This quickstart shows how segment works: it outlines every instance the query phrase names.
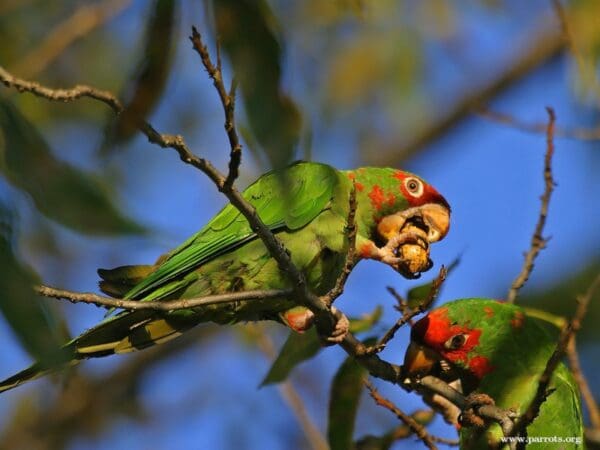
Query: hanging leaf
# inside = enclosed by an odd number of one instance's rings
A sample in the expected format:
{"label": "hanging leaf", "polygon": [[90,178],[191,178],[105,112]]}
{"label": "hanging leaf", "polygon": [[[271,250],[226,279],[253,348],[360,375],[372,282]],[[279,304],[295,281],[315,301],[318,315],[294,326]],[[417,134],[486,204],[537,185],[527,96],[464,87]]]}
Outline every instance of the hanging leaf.
{"label": "hanging leaf", "polygon": [[239,82],[249,125],[257,141],[266,153],[273,167],[280,168],[286,165],[292,160],[301,129],[301,113],[291,98],[281,90],[281,67],[282,51],[281,46],[273,30],[274,18],[266,2],[253,0],[213,0],[216,27],[218,38],[229,58],[236,78]]}
{"label": "hanging leaf", "polygon": [[54,158],[48,145],[34,126],[6,99],[0,99],[0,170],[13,185],[29,194],[38,210],[47,217],[67,227],[85,234],[97,235],[139,233],[143,231],[141,227],[123,215],[117,208],[101,184],[90,174],[79,170]]}
{"label": "hanging leaf", "polygon": [[[323,348],[315,327],[311,327],[309,330],[302,334],[291,332],[272,365],[269,371],[261,383],[261,386],[284,381],[292,370],[300,363],[313,357]],[[382,312],[381,306],[377,306],[374,311],[360,318],[350,318],[350,332],[354,333],[358,333],[366,331],[372,328],[380,319]]]}
{"label": "hanging leaf", "polygon": [[176,24],[177,10],[175,0],[157,0],[154,5],[153,11],[148,20],[144,41],[145,47],[141,60],[138,64],[135,73],[129,81],[127,91],[122,97],[126,99],[123,112],[113,121],[111,115],[111,123],[102,150],[106,151],[118,144],[125,142],[131,138],[136,132],[139,124],[149,116],[160,99],[165,87],[171,67],[171,63],[174,47],[173,42],[176,36],[177,28]]}
{"label": "hanging leaf", "polygon": [[261,387],[269,384],[282,382],[287,378],[292,369],[302,362],[313,357],[321,350],[322,346],[315,327],[311,327],[309,330],[302,334],[291,331],[289,336],[267,374],[260,385]]}
{"label": "hanging leaf", "polygon": [[2,286],[2,295],[0,295],[0,311],[26,350],[37,360],[45,362],[57,361],[60,357],[62,341],[60,329],[61,319],[56,315],[56,311],[51,309],[37,296],[32,287],[37,282],[37,277],[32,270],[23,266],[14,255],[12,247],[12,215],[9,209],[4,205],[0,203],[0,268],[0,286]]}
{"label": "hanging leaf", "polygon": [[[338,370],[332,381],[329,408],[329,415],[327,435],[331,450],[352,448],[353,436],[356,417],[360,400],[363,390],[363,380],[368,374],[367,370],[357,362],[355,358],[349,356],[342,364]],[[377,340],[374,338],[369,338],[363,342],[367,346],[375,344]]]}
{"label": "hanging leaf", "polygon": [[337,372],[332,382],[329,407],[329,417],[327,433],[328,440],[331,450],[342,450],[352,448],[354,427],[360,399],[363,389],[363,380],[367,373],[366,369],[357,363],[353,357],[348,357],[340,367]]}

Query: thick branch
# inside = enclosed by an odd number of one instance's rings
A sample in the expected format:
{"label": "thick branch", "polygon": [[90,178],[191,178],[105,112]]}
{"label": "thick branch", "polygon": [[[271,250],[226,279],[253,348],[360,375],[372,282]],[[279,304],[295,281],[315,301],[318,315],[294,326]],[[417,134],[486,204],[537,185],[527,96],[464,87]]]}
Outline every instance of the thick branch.
{"label": "thick branch", "polygon": [[553,179],[552,170],[552,158],[554,154],[554,138],[555,114],[553,109],[548,106],[547,110],[549,117],[547,128],[547,146],[544,163],[544,170],[543,174],[545,183],[545,189],[541,199],[541,207],[538,219],[531,242],[531,246],[525,257],[524,264],[520,273],[513,282],[509,291],[506,299],[508,303],[514,303],[518,292],[527,281],[533,269],[535,260],[542,249],[546,247],[547,241],[542,235],[545,226],[549,204],[555,184]]}

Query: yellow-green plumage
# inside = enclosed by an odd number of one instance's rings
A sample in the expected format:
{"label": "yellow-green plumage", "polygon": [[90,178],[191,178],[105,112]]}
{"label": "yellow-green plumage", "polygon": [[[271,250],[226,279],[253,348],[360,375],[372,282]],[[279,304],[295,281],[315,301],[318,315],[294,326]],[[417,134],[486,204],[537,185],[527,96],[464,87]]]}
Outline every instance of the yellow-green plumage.
{"label": "yellow-green plumage", "polygon": [[[434,189],[423,183],[427,190],[422,199],[408,199],[402,194],[400,172],[392,169],[368,168],[351,171],[339,171],[327,165],[315,163],[297,163],[280,172],[265,174],[244,191],[243,195],[254,207],[262,220],[287,248],[295,265],[304,273],[312,290],[318,295],[324,294],[332,288],[343,268],[349,243],[346,229],[350,195],[356,181],[357,209],[356,214],[357,242],[372,242],[377,221],[382,217],[424,202],[435,202],[447,207],[447,203]],[[198,232],[177,248],[159,259],[155,265],[125,266],[110,270],[99,270],[101,290],[110,295],[141,301],[162,301],[170,299],[185,299],[241,291],[291,288],[288,277],[279,270],[276,262],[240,212],[229,204]],[[118,312],[65,345],[67,357],[62,363],[67,364],[74,360],[129,352],[169,340],[201,322],[211,321],[223,324],[267,319],[280,320],[280,314],[298,305],[288,298],[243,301],[168,312],[144,310]],[[0,392],[44,373],[46,368],[35,366],[0,383]],[[380,191],[386,195],[384,204],[380,202]],[[373,201],[373,189],[379,196]]]}

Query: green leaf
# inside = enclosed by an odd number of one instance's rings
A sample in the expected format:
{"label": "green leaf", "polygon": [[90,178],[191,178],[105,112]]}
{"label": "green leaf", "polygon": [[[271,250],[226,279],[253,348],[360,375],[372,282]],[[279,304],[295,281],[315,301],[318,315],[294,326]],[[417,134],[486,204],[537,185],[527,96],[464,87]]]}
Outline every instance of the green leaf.
{"label": "green leaf", "polygon": [[279,354],[273,363],[269,371],[259,386],[264,386],[269,384],[282,382],[287,378],[292,369],[302,362],[313,357],[321,350],[322,346],[315,327],[312,327],[303,334],[291,331]]}
{"label": "green leaf", "polygon": [[[417,286],[409,290],[407,294],[407,301],[408,305],[411,309],[415,309],[419,307],[422,303],[428,299],[431,293],[434,283],[435,279],[421,285]],[[459,265],[460,261],[460,256],[451,262],[447,269],[447,274],[449,274]]]}
{"label": "green leaf", "polygon": [[22,265],[14,255],[11,243],[12,237],[12,215],[5,205],[0,204],[0,268],[0,286],[2,286],[2,294],[0,298],[0,310],[25,349],[37,360],[45,362],[57,361],[60,357],[62,342],[60,327],[60,319],[52,309],[34,292],[33,287],[37,280],[35,273],[30,269]]}
{"label": "green leaf", "polygon": [[371,313],[367,314],[360,318],[350,319],[350,325],[349,330],[353,333],[359,333],[367,331],[371,329],[375,324],[379,322],[383,312],[383,308],[379,304]]}
{"label": "green leaf", "polygon": [[149,15],[144,41],[145,47],[141,60],[137,65],[136,69],[129,82],[126,91],[121,97],[126,98],[124,110],[110,126],[102,149],[105,151],[116,144],[122,143],[128,140],[136,133],[139,123],[150,115],[158,102],[165,87],[171,67],[171,61],[174,47],[173,42],[176,36],[177,28],[176,24],[177,10],[175,0],[157,0],[154,5],[152,14]]}
{"label": "green leaf", "polygon": [[342,449],[348,449],[352,447],[354,427],[360,399],[363,389],[363,380],[367,373],[366,369],[357,363],[353,357],[348,357],[339,368],[332,382],[329,409],[329,416],[327,434],[329,446],[333,450]]}
{"label": "green leaf", "polygon": [[273,167],[280,168],[288,164],[293,158],[295,147],[300,136],[302,120],[300,111],[291,98],[281,90],[281,65],[282,51],[280,43],[273,30],[275,21],[267,3],[259,0],[213,0],[215,20],[218,38],[231,62],[235,76],[240,85],[246,113],[250,127],[257,141],[266,153]]}
{"label": "green leaf", "polygon": [[123,215],[117,208],[101,184],[90,174],[79,170],[54,158],[48,145],[34,126],[6,99],[0,99],[0,170],[13,185],[29,194],[38,210],[47,217],[67,227],[85,234],[97,235],[139,233],[143,231],[141,227]]}
{"label": "green leaf", "polygon": [[[272,365],[269,371],[261,383],[261,386],[281,382],[285,380],[293,369],[300,363],[313,357],[323,348],[315,327],[311,327],[309,330],[302,334],[291,332]],[[354,319],[350,317],[350,332],[357,333],[367,331],[378,322],[382,314],[382,310],[381,306],[377,306],[374,311],[360,318]]]}

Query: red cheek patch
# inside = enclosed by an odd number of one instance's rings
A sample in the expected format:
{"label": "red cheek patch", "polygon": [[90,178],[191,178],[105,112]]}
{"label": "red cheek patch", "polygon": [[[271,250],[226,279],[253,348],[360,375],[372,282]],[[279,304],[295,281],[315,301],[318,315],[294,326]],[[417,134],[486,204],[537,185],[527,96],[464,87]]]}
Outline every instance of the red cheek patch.
{"label": "red cheek patch", "polygon": [[469,360],[467,365],[472,372],[480,379],[487,374],[494,370],[494,368],[489,362],[488,358],[481,356],[475,356]]}
{"label": "red cheek patch", "polygon": [[383,191],[379,185],[374,185],[372,189],[369,193],[368,195],[371,201],[372,206],[377,210],[380,210],[385,200],[385,196]]}

